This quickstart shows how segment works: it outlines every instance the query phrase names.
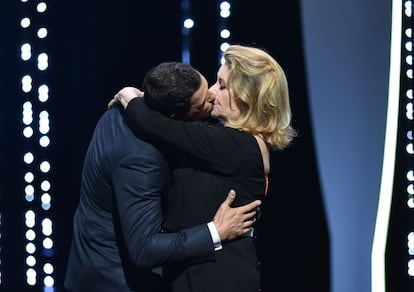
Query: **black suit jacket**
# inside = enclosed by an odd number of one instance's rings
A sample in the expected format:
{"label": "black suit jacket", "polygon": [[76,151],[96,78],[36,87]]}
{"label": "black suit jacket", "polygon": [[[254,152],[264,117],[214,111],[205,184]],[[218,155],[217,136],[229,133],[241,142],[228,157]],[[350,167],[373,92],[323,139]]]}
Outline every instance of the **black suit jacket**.
{"label": "black suit jacket", "polygon": [[161,192],[166,186],[168,175],[168,165],[157,149],[134,136],[128,127],[119,108],[114,108],[106,112],[98,122],[86,154],[82,175],[80,199],[73,221],[73,236],[66,274],[65,287],[70,291],[157,291],[162,288],[152,280],[157,279],[157,275],[151,272],[151,268],[207,255],[213,252],[214,248],[207,225],[203,224],[174,233],[161,233],[162,214],[161,205]]}

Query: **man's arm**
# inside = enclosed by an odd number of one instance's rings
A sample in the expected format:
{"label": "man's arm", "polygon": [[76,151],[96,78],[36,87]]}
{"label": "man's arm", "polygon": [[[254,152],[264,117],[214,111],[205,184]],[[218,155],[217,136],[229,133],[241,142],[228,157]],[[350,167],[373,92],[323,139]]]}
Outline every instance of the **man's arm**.
{"label": "man's arm", "polygon": [[[161,209],[161,197],[160,193],[162,188],[163,171],[150,153],[144,153],[141,158],[135,156],[124,160],[119,166],[113,177],[116,201],[120,216],[121,230],[130,260],[138,266],[144,268],[150,268],[166,264],[203,257],[213,253],[216,247],[213,243],[212,236],[206,223],[174,233],[160,233],[162,216]],[[220,238],[218,243],[220,246],[220,240],[227,240],[232,239],[247,232],[254,221],[248,219],[255,215],[254,209],[261,203],[256,201],[247,206],[231,208],[231,204],[234,199],[235,193],[230,191],[228,198],[222,203],[215,216],[213,221]]]}

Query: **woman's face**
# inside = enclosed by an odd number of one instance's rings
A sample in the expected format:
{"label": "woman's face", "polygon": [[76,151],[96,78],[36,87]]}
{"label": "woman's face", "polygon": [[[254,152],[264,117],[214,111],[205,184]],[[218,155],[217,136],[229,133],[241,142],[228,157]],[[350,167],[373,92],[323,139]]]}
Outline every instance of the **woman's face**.
{"label": "woman's face", "polygon": [[240,110],[233,93],[229,91],[228,84],[228,80],[229,70],[226,65],[222,65],[219,70],[217,76],[217,80],[215,84],[211,86],[209,90],[214,96],[213,108],[211,112],[211,116],[215,118],[220,119],[224,122],[228,121],[229,119],[236,120],[240,115]]}

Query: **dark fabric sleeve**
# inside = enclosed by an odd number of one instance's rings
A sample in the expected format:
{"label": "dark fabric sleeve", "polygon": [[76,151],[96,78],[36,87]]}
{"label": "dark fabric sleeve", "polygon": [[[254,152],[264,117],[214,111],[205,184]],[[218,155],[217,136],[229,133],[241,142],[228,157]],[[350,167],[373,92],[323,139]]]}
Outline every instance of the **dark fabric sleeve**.
{"label": "dark fabric sleeve", "polygon": [[211,126],[201,122],[185,122],[171,119],[147,107],[142,98],[135,98],[130,101],[126,110],[126,117],[130,128],[137,136],[157,146],[164,147],[167,145],[177,151],[181,151],[200,160],[204,166],[216,172],[225,174],[232,173],[239,167],[240,154],[239,150],[244,146],[239,143],[246,140],[240,139],[240,135],[250,135],[233,129],[220,126]]}
{"label": "dark fabric sleeve", "polygon": [[215,249],[207,225],[203,224],[177,233],[161,233],[162,212],[161,207],[161,193],[166,170],[160,167],[160,162],[153,159],[154,155],[147,152],[138,157],[131,157],[124,159],[114,172],[113,180],[116,202],[119,214],[120,227],[128,255],[134,264],[142,268],[161,266],[165,264],[210,255]]}

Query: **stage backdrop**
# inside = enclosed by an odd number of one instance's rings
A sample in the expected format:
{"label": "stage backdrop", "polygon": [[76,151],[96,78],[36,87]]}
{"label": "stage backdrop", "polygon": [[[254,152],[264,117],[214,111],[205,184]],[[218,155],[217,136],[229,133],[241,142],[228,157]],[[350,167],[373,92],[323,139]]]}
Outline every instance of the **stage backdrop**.
{"label": "stage backdrop", "polygon": [[332,292],[366,292],[371,290],[371,252],[380,187],[387,107],[391,12],[391,0],[353,0],[347,1],[301,0],[303,34],[312,124],[319,170],[331,241],[331,274]]}

